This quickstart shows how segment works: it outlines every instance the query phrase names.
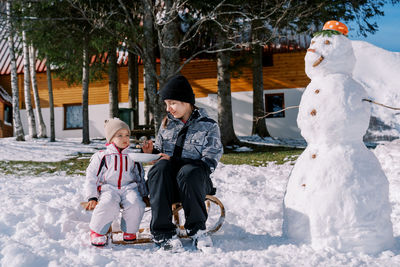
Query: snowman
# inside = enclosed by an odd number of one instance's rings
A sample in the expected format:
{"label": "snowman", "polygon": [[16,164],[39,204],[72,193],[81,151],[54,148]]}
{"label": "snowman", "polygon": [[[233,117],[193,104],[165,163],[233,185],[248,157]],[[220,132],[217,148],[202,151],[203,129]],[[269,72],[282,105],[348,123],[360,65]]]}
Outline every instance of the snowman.
{"label": "snowman", "polygon": [[392,247],[394,243],[392,223],[390,218],[391,208],[388,197],[389,193],[388,181],[377,159],[372,152],[367,149],[363,142],[363,136],[368,128],[370,116],[370,107],[368,103],[361,100],[368,97],[363,87],[352,78],[352,73],[355,63],[355,58],[351,42],[346,36],[348,31],[345,24],[335,21],[329,21],[324,26],[323,30],[315,34],[305,57],[305,71],[311,82],[304,91],[300,104],[297,122],[303,136],[307,142],[308,146],[298,159],[291,173],[284,199],[284,214],[283,233],[290,239],[297,243],[311,244],[314,249],[334,249],[340,251],[354,251],[368,253],[376,253]]}

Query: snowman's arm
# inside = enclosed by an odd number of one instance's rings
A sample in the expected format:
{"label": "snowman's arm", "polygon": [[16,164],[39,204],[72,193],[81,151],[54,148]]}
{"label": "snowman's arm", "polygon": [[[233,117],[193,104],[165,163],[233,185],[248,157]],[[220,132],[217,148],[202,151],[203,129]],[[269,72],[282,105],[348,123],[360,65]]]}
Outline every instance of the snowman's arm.
{"label": "snowman's arm", "polygon": [[375,101],[369,99],[363,98],[362,101],[369,102],[373,104],[379,105],[384,107],[387,108],[395,110],[400,110],[400,108],[392,107],[385,105],[381,103],[379,103]]}

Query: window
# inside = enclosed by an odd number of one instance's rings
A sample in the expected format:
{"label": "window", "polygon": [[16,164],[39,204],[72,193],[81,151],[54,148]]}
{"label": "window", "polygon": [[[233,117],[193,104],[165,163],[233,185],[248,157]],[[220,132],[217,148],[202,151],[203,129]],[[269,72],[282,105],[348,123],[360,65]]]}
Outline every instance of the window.
{"label": "window", "polygon": [[75,129],[82,129],[83,125],[82,116],[82,105],[80,104],[64,104],[64,130]]}
{"label": "window", "polygon": [[8,105],[4,105],[4,123],[8,125],[12,125],[12,107]]}
{"label": "window", "polygon": [[[284,103],[284,94],[282,93],[278,93],[276,94],[265,94],[265,107],[266,113],[279,111],[285,108]],[[285,110],[281,112],[269,115],[265,118],[281,118],[285,117]]]}

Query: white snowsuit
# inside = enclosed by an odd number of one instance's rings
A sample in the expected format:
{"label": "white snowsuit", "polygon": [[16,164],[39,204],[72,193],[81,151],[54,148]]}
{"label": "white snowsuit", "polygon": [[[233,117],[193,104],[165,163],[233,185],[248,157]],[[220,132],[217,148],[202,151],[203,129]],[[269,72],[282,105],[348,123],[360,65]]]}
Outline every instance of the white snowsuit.
{"label": "white snowsuit", "polygon": [[120,210],[122,208],[121,230],[127,233],[136,233],[144,213],[145,205],[141,197],[149,195],[144,179],[144,171],[141,164],[133,161],[129,158],[128,153],[133,151],[128,148],[121,151],[113,144],[109,144],[106,150],[97,152],[92,157],[89,165],[86,171],[86,178],[85,187],[87,200],[98,198],[99,201],[93,212],[89,227],[93,231],[99,234],[106,234],[112,222],[119,216]]}

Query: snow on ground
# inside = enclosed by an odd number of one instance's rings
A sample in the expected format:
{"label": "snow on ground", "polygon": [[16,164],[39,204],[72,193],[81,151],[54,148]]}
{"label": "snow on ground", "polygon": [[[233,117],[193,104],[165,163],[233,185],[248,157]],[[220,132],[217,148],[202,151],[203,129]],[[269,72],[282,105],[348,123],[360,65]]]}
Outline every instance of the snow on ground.
{"label": "snow on ground", "polygon": [[[213,175],[213,180],[217,189],[217,197],[224,203],[226,210],[226,219],[222,229],[213,235],[214,246],[210,251],[200,252],[193,249],[189,240],[183,240],[185,252],[176,254],[157,251],[153,244],[124,246],[118,245],[109,245],[103,248],[97,248],[90,245],[88,230],[90,213],[80,209],[79,202],[84,200],[82,188],[84,176],[69,176],[62,173],[37,176],[0,175],[0,260],[1,266],[182,266],[189,265],[193,266],[366,266],[394,266],[400,264],[400,193],[400,167],[398,163],[400,159],[400,141],[394,141],[377,147],[374,151],[379,159],[390,182],[390,197],[393,208],[392,218],[397,244],[391,251],[385,251],[377,255],[370,255],[354,253],[340,253],[332,250],[314,251],[310,246],[294,244],[282,237],[282,203],[286,185],[293,163],[278,165],[271,163],[264,167],[255,167],[247,165],[228,165],[220,164]],[[100,143],[89,146],[80,145],[78,140],[62,140],[55,145],[44,142],[15,142],[6,139],[1,145],[8,147],[1,155],[2,159],[16,158],[34,161],[39,155],[47,159],[64,158],[71,153],[93,151]],[[52,156],[54,148],[61,151]],[[149,219],[148,211],[145,216]]]}
{"label": "snow on ground", "polygon": [[0,138],[0,145],[1,149],[0,158],[1,161],[11,160],[16,161],[30,161],[53,162],[64,160],[77,155],[77,153],[94,153],[98,147],[99,148],[104,147],[104,141],[98,140],[91,140],[92,143],[88,145],[81,144],[81,138],[75,138],[63,139],[61,143],[59,139],[57,142],[49,142],[49,139],[36,139],[28,140],[25,142],[14,142],[15,138],[11,137],[9,138]]}
{"label": "snow on ground", "polygon": [[282,146],[296,148],[304,148],[308,145],[304,139],[292,139],[282,138],[264,137],[260,137],[256,135],[252,135],[254,136],[239,136],[240,141],[259,145],[263,145],[267,144],[270,146]]}

